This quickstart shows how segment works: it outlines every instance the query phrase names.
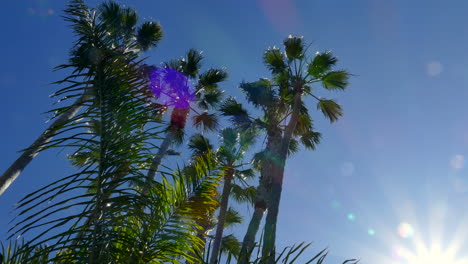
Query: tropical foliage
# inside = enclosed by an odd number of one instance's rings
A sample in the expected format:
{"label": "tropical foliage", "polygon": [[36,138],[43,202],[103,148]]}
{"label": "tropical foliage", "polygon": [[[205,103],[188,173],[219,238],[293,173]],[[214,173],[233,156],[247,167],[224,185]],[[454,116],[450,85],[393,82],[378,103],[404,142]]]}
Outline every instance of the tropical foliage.
{"label": "tropical foliage", "polygon": [[241,263],[248,263],[249,254],[253,249],[256,235],[265,210],[268,212],[265,223],[262,254],[263,257],[275,256],[276,229],[285,167],[288,156],[297,151],[300,145],[313,150],[319,142],[321,134],[314,130],[311,117],[303,98],[310,96],[317,100],[317,108],[333,123],[342,113],[342,109],[335,101],[321,98],[315,95],[312,85],[319,82],[326,90],[345,89],[348,83],[349,74],[342,70],[332,70],[338,60],[329,52],[317,53],[314,58],[309,58],[302,38],[290,36],[284,41],[284,52],[277,48],[267,49],[263,57],[264,61],[272,75],[272,80],[264,78],[257,81],[248,83],[243,83],[239,86],[245,93],[248,101],[255,107],[260,109],[263,115],[258,118],[252,118],[244,107],[232,98],[225,101],[221,108],[224,115],[231,117],[232,121],[237,123],[239,127],[253,126],[264,130],[266,134],[266,144],[261,152],[256,154],[256,159],[261,175],[255,203],[255,210],[241,249]]}
{"label": "tropical foliage", "polygon": [[[308,59],[302,38],[290,37],[284,41],[285,53],[275,48],[265,51],[264,60],[273,77],[239,85],[250,103],[263,114],[253,118],[242,105],[230,97],[222,101],[223,92],[218,85],[227,78],[226,70],[212,68],[200,73],[202,57],[200,52],[190,49],[184,58],[170,61],[159,67],[146,65],[141,53],[156,47],[163,34],[159,24],[151,21],[140,24],[136,11],[111,1],[104,2],[96,8],[90,8],[81,0],[70,0],[63,18],[71,25],[76,38],[67,63],[56,68],[72,73],[55,83],[61,87],[53,94],[63,102],[76,101],[54,110],[55,122],[23,154],[0,179],[0,195],[39,152],[51,148],[65,148],[74,153],[68,157],[76,172],[51,182],[26,196],[17,203],[17,217],[9,231],[11,243],[1,248],[0,263],[222,263],[294,263],[305,259],[304,252],[310,245],[304,243],[275,252],[276,226],[284,169],[288,156],[298,151],[299,145],[315,150],[321,135],[313,129],[312,120],[303,98],[309,95],[317,100],[317,107],[333,123],[343,113],[337,102],[317,97],[313,92],[312,84],[320,82],[325,89],[345,89],[348,78],[347,72],[332,70],[337,61],[328,51]],[[193,155],[185,162],[172,167],[163,164],[163,158],[175,152],[169,148],[185,141],[187,122],[191,117],[193,122],[189,125],[204,131],[188,137],[188,150]],[[254,213],[242,243],[232,234],[226,234],[227,227],[242,223],[242,217],[234,205],[243,202],[254,206]],[[323,263],[329,251],[323,250],[307,259],[305,263]],[[264,211],[268,211],[262,240],[255,242]],[[264,133],[267,140],[262,151],[254,154],[253,148],[262,143],[255,140]],[[216,111],[229,118],[233,125],[219,128],[226,120],[220,120]],[[174,105],[163,100],[163,91],[178,100]],[[248,184],[258,173],[260,185],[256,188]],[[181,103],[176,89],[182,90],[187,101]],[[205,134],[208,130],[218,134],[218,138]],[[343,263],[358,263],[355,259]],[[170,109],[170,115],[164,115]]]}

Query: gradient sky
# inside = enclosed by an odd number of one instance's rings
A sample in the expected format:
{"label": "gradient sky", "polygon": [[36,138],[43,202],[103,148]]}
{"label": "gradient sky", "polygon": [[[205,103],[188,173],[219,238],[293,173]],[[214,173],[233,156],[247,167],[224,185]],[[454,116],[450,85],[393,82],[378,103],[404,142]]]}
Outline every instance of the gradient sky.
{"label": "gradient sky", "polygon": [[[330,253],[327,263],[337,263],[347,258],[361,258],[363,264],[421,264],[414,259],[413,263],[404,260],[415,256],[426,247],[433,255],[438,250],[452,256],[456,264],[468,264],[468,167],[468,117],[468,2],[463,0],[444,1],[430,0],[329,0],[325,1],[296,0],[184,1],[129,0],[121,2],[135,7],[141,18],[160,21],[165,33],[159,48],[148,53],[151,64],[182,56],[190,48],[204,50],[205,66],[227,67],[231,78],[221,86],[230,94],[242,97],[237,88],[239,81],[251,81],[270,76],[260,60],[265,48],[275,45],[279,46],[288,34],[304,36],[305,41],[312,42],[311,52],[332,50],[339,59],[339,66],[354,74],[347,92],[330,92],[316,89],[319,95],[339,100],[345,111],[344,117],[334,124],[329,124],[320,113],[312,111],[316,129],[323,133],[322,142],[315,152],[301,151],[287,162],[278,228],[278,248],[303,241],[316,243],[308,252],[312,255],[325,247],[329,247]],[[17,151],[29,145],[47,126],[45,122],[50,116],[40,114],[51,108],[54,101],[47,96],[59,87],[47,85],[63,77],[64,73],[51,71],[53,67],[66,61],[73,39],[70,29],[60,16],[66,1],[52,0],[22,0],[2,2],[3,13],[0,17],[2,62],[0,66],[1,116],[2,120],[0,166],[2,172],[18,157]],[[4,195],[0,197],[0,237],[4,240],[8,222],[14,217],[13,204],[25,194],[71,171],[65,158],[67,149],[42,152]],[[246,228],[242,226],[234,231],[242,238]],[[87,1],[92,7],[101,1]]]}

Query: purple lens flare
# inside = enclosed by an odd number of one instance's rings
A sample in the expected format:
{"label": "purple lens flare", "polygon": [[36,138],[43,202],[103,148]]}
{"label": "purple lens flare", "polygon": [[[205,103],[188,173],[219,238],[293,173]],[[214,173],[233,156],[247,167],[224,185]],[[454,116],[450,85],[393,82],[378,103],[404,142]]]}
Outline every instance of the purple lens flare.
{"label": "purple lens flare", "polygon": [[195,93],[191,83],[187,77],[183,74],[171,68],[159,68],[151,71],[150,74],[150,88],[155,97],[163,104],[167,106],[174,107],[180,109],[187,109],[190,105],[191,102],[195,100]]}

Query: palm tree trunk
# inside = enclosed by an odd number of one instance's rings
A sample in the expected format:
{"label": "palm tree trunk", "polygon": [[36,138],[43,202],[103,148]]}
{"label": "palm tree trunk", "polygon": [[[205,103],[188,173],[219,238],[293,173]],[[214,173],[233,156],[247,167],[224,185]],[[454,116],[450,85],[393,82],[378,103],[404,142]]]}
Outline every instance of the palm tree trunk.
{"label": "palm tree trunk", "polygon": [[68,110],[57,118],[28,148],[24,150],[20,157],[6,170],[0,178],[0,195],[2,195],[6,190],[16,179],[25,168],[40,151],[44,148],[47,143],[51,141],[57,129],[64,124],[74,117],[79,111],[83,105],[86,98],[86,94],[79,97]]}
{"label": "palm tree trunk", "polygon": [[302,85],[298,84],[295,88],[296,92],[295,93],[291,117],[286,127],[279,146],[279,151],[277,155],[278,161],[273,164],[271,188],[268,197],[268,204],[267,202],[268,211],[265,224],[264,240],[262,252],[262,257],[267,257],[269,264],[274,263],[275,259],[275,251],[276,233],[277,219],[279,211],[279,204],[280,204],[285,165],[290,142],[291,140],[299,118],[300,107],[302,92]]}
{"label": "palm tree trunk", "polygon": [[169,132],[168,132],[161,145],[159,148],[158,152],[152,163],[147,175],[147,179],[155,180],[156,172],[157,172],[162,161],[162,160],[167,153],[168,150],[173,140],[173,134]]}
{"label": "palm tree trunk", "polygon": [[165,138],[160,146],[157,154],[152,163],[147,175],[147,179],[154,180],[157,172],[162,161],[162,160],[166,155],[170,145],[172,144],[175,139],[175,134],[179,131],[185,128],[186,123],[190,109],[189,107],[185,109],[174,108],[171,114],[171,118],[169,128]]}
{"label": "palm tree trunk", "polygon": [[279,206],[281,198],[283,178],[284,171],[284,167],[279,167],[275,173],[273,173],[274,176],[268,200],[268,210],[265,222],[262,253],[262,258],[265,258],[269,261],[266,263],[274,263],[275,257],[276,228],[277,224],[277,219],[279,211]]}
{"label": "palm tree trunk", "polygon": [[238,263],[241,264],[248,264],[249,262],[250,256],[252,252],[255,245],[255,241],[259,228],[261,221],[266,210],[266,202],[264,198],[264,192],[260,190],[263,187],[260,185],[257,189],[257,195],[255,203],[255,207],[253,215],[251,219],[245,236],[243,241]]}
{"label": "palm tree trunk", "polygon": [[210,264],[216,264],[218,261],[218,257],[220,254],[220,250],[222,239],[225,224],[230,192],[231,188],[231,184],[234,174],[234,169],[230,168],[227,173],[225,178],[224,183],[221,202],[220,207],[217,226],[214,240],[213,245],[212,253],[210,259]]}
{"label": "palm tree trunk", "polygon": [[257,195],[255,203],[255,210],[251,220],[246,234],[244,238],[238,263],[246,264],[249,263],[250,257],[251,254],[255,245],[255,241],[258,230],[265,211],[268,207],[269,199],[267,190],[271,188],[271,184],[273,176],[272,174],[277,166],[278,158],[276,154],[277,152],[278,146],[281,142],[281,133],[279,129],[273,125],[268,130],[267,134],[268,138],[267,145],[264,151],[265,155],[261,170],[261,175],[259,185],[257,189]]}

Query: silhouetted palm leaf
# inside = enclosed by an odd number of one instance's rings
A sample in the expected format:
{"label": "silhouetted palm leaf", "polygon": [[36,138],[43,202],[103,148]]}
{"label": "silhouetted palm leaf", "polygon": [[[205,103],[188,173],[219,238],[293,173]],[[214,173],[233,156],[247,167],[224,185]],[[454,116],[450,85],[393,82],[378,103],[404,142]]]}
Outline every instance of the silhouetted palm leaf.
{"label": "silhouetted palm leaf", "polygon": [[340,116],[342,116],[342,110],[341,106],[336,103],[335,101],[331,100],[320,100],[317,106],[319,110],[321,110],[325,117],[326,117],[332,122],[333,122],[337,121]]}

